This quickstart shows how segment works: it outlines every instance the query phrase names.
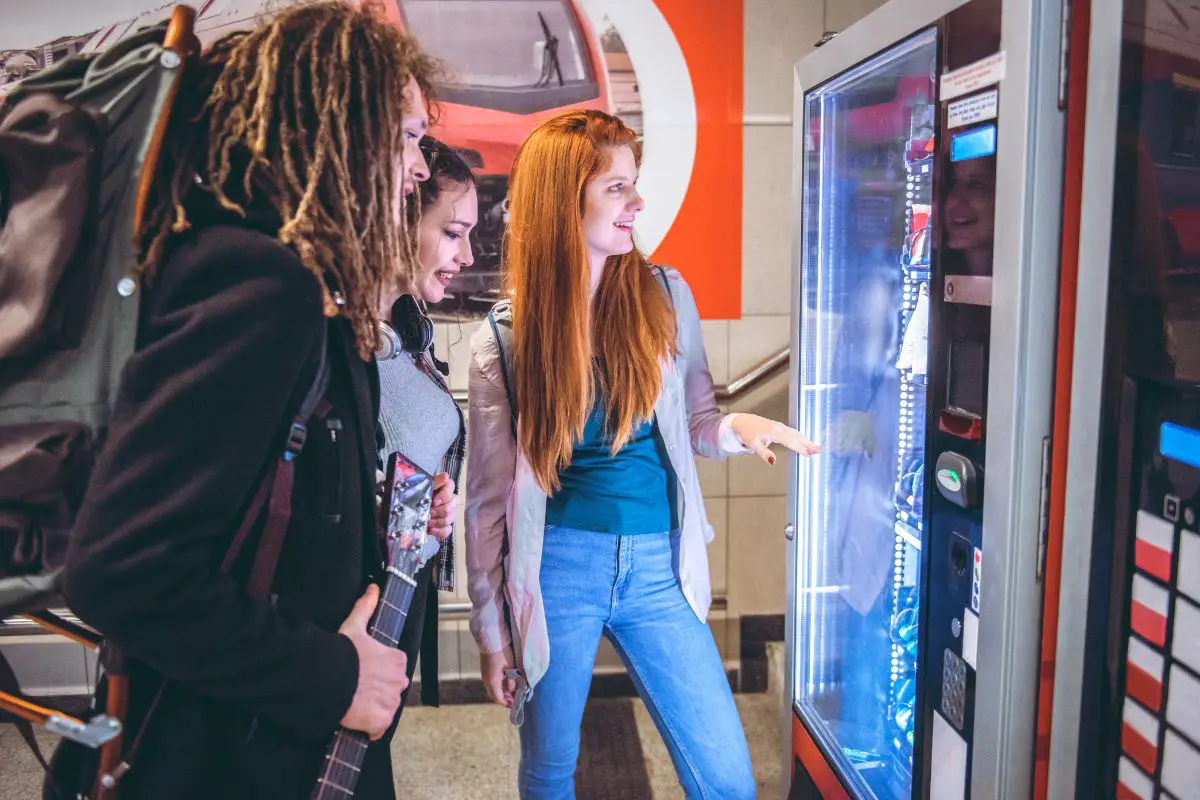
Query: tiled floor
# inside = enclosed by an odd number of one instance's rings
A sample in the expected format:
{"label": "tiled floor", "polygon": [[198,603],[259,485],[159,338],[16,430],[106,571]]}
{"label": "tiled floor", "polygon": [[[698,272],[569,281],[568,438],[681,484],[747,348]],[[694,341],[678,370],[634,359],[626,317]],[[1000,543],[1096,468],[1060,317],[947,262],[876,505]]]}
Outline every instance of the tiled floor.
{"label": "tiled floor", "polygon": [[[439,708],[414,708],[407,711],[393,743],[399,798],[419,797],[425,800],[504,800],[516,797],[516,769],[519,747],[516,731],[508,722],[505,710],[485,705],[462,705]],[[759,788],[759,797],[768,800],[780,798],[783,701],[774,680],[770,692],[735,696],[747,735]],[[36,800],[40,797],[41,771],[12,725],[0,725],[0,800]],[[673,800],[682,797],[669,756],[645,708],[639,700],[614,699],[593,702],[631,704],[652,793],[646,800]],[[51,738],[40,736],[48,746]],[[779,673],[772,665],[772,678]],[[581,791],[579,800],[589,800]]]}
{"label": "tiled floor", "polygon": [[[510,726],[504,710],[482,706],[460,706],[437,709],[415,709],[400,727],[393,749],[397,773],[398,797],[420,797],[429,800],[463,800],[467,798],[493,798],[503,800],[516,797],[516,769],[519,747],[515,729]],[[769,694],[738,695],[737,701],[748,738],[761,798],[773,800],[780,794],[782,713],[779,697]],[[651,800],[667,800],[682,797],[668,753],[642,703],[635,700],[611,700],[598,702],[633,703],[645,764],[653,791]],[[447,770],[447,763],[457,765]]]}

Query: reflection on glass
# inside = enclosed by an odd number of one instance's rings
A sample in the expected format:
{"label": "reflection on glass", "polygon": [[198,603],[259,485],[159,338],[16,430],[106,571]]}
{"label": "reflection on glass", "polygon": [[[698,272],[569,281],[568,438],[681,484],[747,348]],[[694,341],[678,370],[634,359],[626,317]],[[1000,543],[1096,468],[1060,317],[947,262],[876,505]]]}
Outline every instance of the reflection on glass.
{"label": "reflection on glass", "polygon": [[928,30],[805,96],[799,418],[806,436],[827,443],[826,455],[801,464],[798,491],[796,675],[795,697],[803,719],[842,775],[864,798],[910,797],[917,678],[920,555],[923,527],[925,393],[927,368],[934,140],[936,31]]}

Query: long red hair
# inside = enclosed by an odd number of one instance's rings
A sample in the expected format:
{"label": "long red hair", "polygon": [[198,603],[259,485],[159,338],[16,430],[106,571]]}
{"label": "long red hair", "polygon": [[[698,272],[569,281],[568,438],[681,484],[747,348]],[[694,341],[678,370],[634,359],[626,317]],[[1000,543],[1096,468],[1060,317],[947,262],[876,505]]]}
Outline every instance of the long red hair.
{"label": "long red hair", "polygon": [[540,487],[551,493],[560,488],[559,472],[569,464],[596,398],[596,380],[606,402],[606,433],[612,437],[614,455],[629,441],[635,426],[651,418],[662,387],[660,361],[676,352],[676,322],[671,302],[636,246],[629,254],[609,257],[593,302],[589,302],[590,269],[582,220],[587,182],[609,167],[613,147],[630,146],[640,164],[640,149],[633,131],[617,118],[599,111],[572,111],[539,124],[519,150],[512,170],[509,189],[509,220],[504,243],[507,283],[513,306],[514,346],[514,378],[521,444]]}

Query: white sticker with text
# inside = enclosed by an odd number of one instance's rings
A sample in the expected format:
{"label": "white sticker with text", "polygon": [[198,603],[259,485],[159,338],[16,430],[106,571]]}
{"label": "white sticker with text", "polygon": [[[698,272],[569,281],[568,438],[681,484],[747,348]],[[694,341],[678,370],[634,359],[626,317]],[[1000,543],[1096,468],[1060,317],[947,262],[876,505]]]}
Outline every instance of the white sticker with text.
{"label": "white sticker with text", "polygon": [[940,101],[945,102],[961,96],[996,84],[1004,79],[1006,63],[1004,50],[954,71],[942,75],[940,85]]}
{"label": "white sticker with text", "polygon": [[947,127],[951,129],[989,120],[996,119],[998,111],[998,90],[993,89],[984,93],[963,98],[950,103],[948,107],[948,116]]}

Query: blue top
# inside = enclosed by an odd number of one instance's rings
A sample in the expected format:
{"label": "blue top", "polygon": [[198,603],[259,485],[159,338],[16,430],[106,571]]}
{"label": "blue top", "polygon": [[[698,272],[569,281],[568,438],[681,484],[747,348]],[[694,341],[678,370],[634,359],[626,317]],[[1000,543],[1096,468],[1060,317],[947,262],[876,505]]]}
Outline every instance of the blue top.
{"label": "blue top", "polygon": [[561,489],[547,499],[546,523],[560,527],[621,535],[633,535],[670,532],[677,527],[675,475],[664,447],[656,419],[637,425],[629,442],[614,456],[610,453],[612,440],[604,431],[604,402],[599,396],[586,423],[582,440],[576,444],[570,465],[560,472]]}

